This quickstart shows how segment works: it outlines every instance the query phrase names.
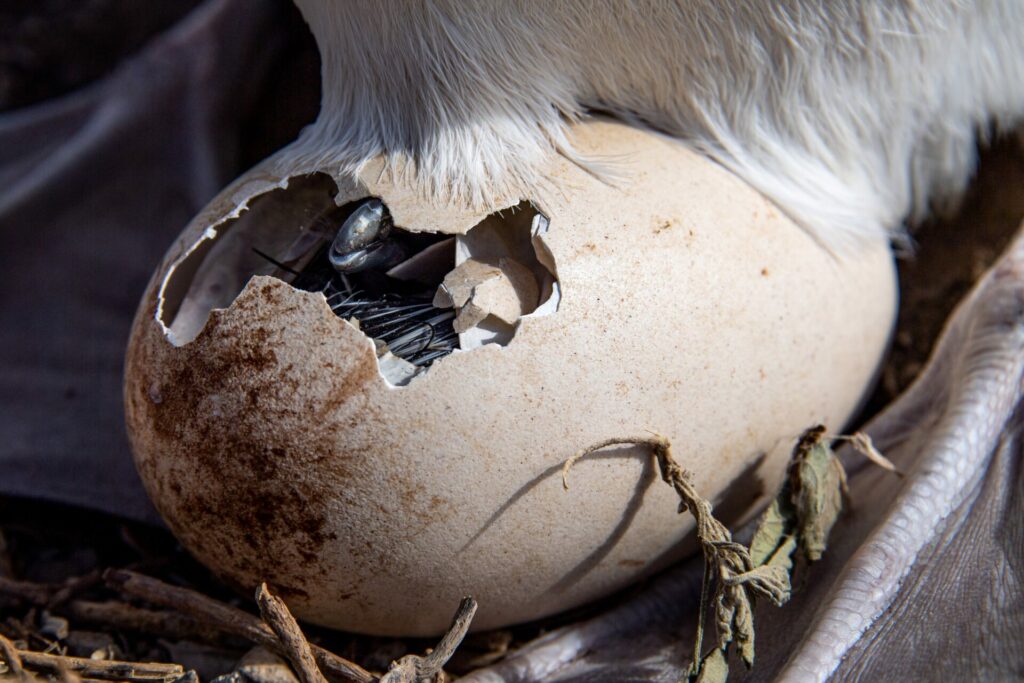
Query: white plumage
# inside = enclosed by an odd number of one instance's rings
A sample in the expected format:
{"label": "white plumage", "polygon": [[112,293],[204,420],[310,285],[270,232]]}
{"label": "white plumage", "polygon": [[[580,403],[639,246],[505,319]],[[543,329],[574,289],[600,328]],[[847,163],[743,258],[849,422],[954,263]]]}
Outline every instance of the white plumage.
{"label": "white plumage", "polygon": [[695,0],[481,1],[437,0],[375,1],[297,0],[321,46],[325,88],[321,116],[301,137],[303,153],[353,172],[378,153],[387,157],[389,169],[430,199],[484,205],[501,193],[528,196],[532,187],[547,181],[536,171],[543,156],[555,150],[600,173],[614,173],[621,160],[583,159],[575,155],[567,123],[594,110],[641,123],[677,137],[721,162],[775,201],[827,245],[836,249],[862,236],[899,235],[904,219],[923,216],[933,198],[954,199],[974,169],[976,137],[987,135],[991,126],[1012,127],[1024,112],[1024,2],[1017,0],[954,2],[950,0],[791,0],[787,2]]}

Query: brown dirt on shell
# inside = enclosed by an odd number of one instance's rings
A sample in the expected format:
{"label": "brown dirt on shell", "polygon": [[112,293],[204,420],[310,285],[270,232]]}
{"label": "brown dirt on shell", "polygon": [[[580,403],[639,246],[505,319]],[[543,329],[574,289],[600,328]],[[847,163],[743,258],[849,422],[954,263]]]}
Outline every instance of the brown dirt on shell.
{"label": "brown dirt on shell", "polygon": [[[353,400],[364,404],[368,384],[381,382],[369,346],[352,355],[351,347],[339,339],[339,330],[351,331],[312,297],[270,278],[254,280],[227,311],[214,313],[202,334],[185,346],[171,352],[151,322],[148,341],[135,346],[152,351],[160,362],[150,362],[143,351],[133,350],[128,359],[133,372],[141,371],[130,394],[141,410],[132,422],[151,427],[150,446],[140,449],[143,479],[164,488],[153,495],[172,530],[200,557],[221,568],[223,580],[243,593],[265,580],[300,607],[310,594],[309,585],[322,586],[332,567],[323,561],[325,545],[339,540],[328,524],[328,511],[356,504],[384,507],[380,500],[366,500],[345,485],[351,468],[376,461],[375,452],[389,450],[387,444],[369,443],[353,458],[331,451],[335,432],[352,431],[352,421],[375,411],[371,405],[356,411],[342,407]],[[391,474],[388,485],[409,512],[409,524],[401,531],[411,537],[455,514],[450,502],[415,482],[415,474]],[[391,553],[357,530],[343,538],[350,558],[361,565],[387,572]],[[331,351],[309,349],[298,361],[294,344],[285,343],[299,325],[309,338],[323,340]],[[337,600],[351,599],[361,609],[369,609],[357,583],[338,589]],[[221,420],[197,419],[220,396]],[[159,403],[140,393],[145,386],[161,386]],[[308,479],[312,470],[330,473],[329,481]],[[229,430],[216,429],[226,421],[236,426]],[[275,430],[290,435],[277,440]],[[195,492],[184,482],[196,482]],[[309,466],[324,459],[328,465]]]}
{"label": "brown dirt on shell", "polygon": [[[128,354],[129,376],[140,377],[129,391],[131,410],[139,410],[137,422],[152,425],[157,451],[167,453],[158,464],[152,458],[141,461],[148,481],[168,482],[169,491],[158,492],[166,507],[161,511],[171,526],[203,556],[226,558],[228,579],[247,588],[267,579],[288,597],[306,597],[302,577],[327,571],[318,561],[323,545],[337,538],[327,527],[325,512],[337,501],[328,499],[326,486],[309,485],[302,475],[311,461],[329,458],[335,463],[331,469],[342,482],[346,477],[344,457],[329,451],[330,440],[309,434],[297,453],[275,442],[265,423],[250,424],[248,415],[265,415],[269,407],[279,413],[281,422],[314,411],[325,415],[363,394],[367,383],[378,381],[375,364],[362,359],[336,360],[343,366],[324,401],[313,404],[301,390],[302,376],[291,363],[284,364],[273,348],[287,332],[274,320],[265,320],[267,309],[278,313],[298,310],[299,306],[281,298],[286,285],[268,280],[237,299],[230,312],[215,314],[200,337],[176,352],[158,370],[146,357],[144,342]],[[213,428],[208,420],[195,420],[197,408],[209,405],[241,384],[249,387],[239,404],[224,401],[222,408],[239,429],[224,431]],[[144,394],[145,386],[159,386],[159,402]],[[201,481],[204,495],[192,494],[187,481]],[[249,326],[245,335],[236,334],[235,321],[245,320]],[[235,545],[249,547],[239,554],[230,549]],[[170,467],[171,477],[155,470]]]}

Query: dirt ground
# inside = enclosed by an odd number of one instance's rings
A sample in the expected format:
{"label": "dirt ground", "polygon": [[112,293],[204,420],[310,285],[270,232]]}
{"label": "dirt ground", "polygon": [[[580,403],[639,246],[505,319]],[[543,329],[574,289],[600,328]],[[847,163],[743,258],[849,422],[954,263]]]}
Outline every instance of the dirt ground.
{"label": "dirt ground", "polygon": [[934,219],[914,231],[916,242],[913,253],[899,261],[901,304],[892,350],[884,371],[880,398],[887,401],[894,397],[917,376],[947,318],[956,304],[1005,248],[1024,219],[1024,144],[1007,137],[985,152],[977,174],[968,192],[954,214],[946,219]]}

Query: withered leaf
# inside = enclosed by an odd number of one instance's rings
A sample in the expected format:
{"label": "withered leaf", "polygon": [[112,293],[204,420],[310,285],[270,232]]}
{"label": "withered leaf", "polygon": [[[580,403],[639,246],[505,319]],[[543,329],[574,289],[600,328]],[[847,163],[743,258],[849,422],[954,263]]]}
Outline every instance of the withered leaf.
{"label": "withered leaf", "polygon": [[[598,449],[621,443],[649,445],[658,462],[663,480],[674,488],[680,499],[679,512],[689,511],[696,521],[697,538],[704,553],[705,567],[690,679],[700,683],[725,683],[729,673],[727,650],[733,644],[748,669],[754,662],[753,600],[758,597],[766,598],[779,607],[790,598],[794,551],[799,547],[810,560],[820,559],[830,532],[841,511],[846,490],[845,471],[827,443],[825,427],[820,425],[805,431],[794,449],[787,478],[776,497],[762,516],[749,549],[733,540],[729,530],[713,515],[711,503],[699,495],[690,477],[673,459],[668,440],[658,435],[637,439],[610,439],[581,450],[568,459],[563,466],[563,486],[568,489],[567,474],[575,462]],[[717,634],[716,647],[703,658],[699,657],[704,639],[705,616],[709,610],[714,614]]]}
{"label": "withered leaf", "polygon": [[748,592],[741,590],[735,590],[734,594],[737,598],[735,603],[734,622],[735,641],[741,658],[748,669],[752,667],[754,662],[754,634],[753,611]]}
{"label": "withered leaf", "polygon": [[695,683],[726,683],[729,671],[728,663],[723,649],[715,648],[705,656],[701,662],[700,671],[696,679]]}
{"label": "withered leaf", "polygon": [[787,578],[787,588],[788,586],[788,580],[791,574],[793,566],[792,556],[797,547],[797,538],[793,535],[788,535],[784,539],[775,552],[765,565],[778,569],[784,570]]}
{"label": "withered leaf", "polygon": [[[734,576],[722,578],[725,585],[743,585],[757,596],[766,598],[778,607],[790,599],[790,579],[788,566],[766,564],[752,569],[747,572]],[[792,565],[787,556],[785,564]],[[792,548],[788,551],[792,553]]]}
{"label": "withered leaf", "polygon": [[771,503],[762,515],[757,529],[752,539],[749,552],[752,565],[756,567],[767,563],[795,526],[795,513],[789,501],[790,495],[787,485]]}
{"label": "withered leaf", "polygon": [[845,473],[829,445],[818,436],[802,453],[795,465],[794,477],[792,481],[792,499],[797,514],[800,545],[807,558],[812,561],[819,560],[824,552],[829,534],[841,511],[845,486]]}
{"label": "withered leaf", "polygon": [[875,447],[869,435],[864,432],[857,432],[847,439],[852,447],[857,451],[863,455],[870,461],[880,467],[895,474],[900,477],[904,476],[902,472],[886,457]]}

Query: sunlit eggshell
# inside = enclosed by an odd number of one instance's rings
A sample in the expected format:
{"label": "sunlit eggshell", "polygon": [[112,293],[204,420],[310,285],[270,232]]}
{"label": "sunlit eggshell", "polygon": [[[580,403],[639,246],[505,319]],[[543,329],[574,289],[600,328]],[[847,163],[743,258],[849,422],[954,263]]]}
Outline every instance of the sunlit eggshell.
{"label": "sunlit eggshell", "polygon": [[[243,590],[267,580],[302,619],[351,631],[409,636],[442,633],[461,597],[471,594],[481,603],[474,627],[482,630],[544,617],[607,595],[693,551],[692,518],[678,513],[675,492],[660,482],[649,449],[612,447],[576,463],[568,492],[561,487],[560,466],[576,451],[608,438],[665,435],[696,486],[728,525],[750,517],[777,488],[796,435],[815,423],[839,431],[860,405],[876,373],[892,326],[896,299],[892,256],[882,240],[830,252],[724,168],[661,136],[600,120],[574,127],[577,146],[585,154],[618,160],[622,178],[607,183],[562,158],[551,159],[550,188],[538,196],[510,198],[521,209],[490,221],[535,217],[529,243],[556,281],[522,294],[522,265],[478,269],[493,309],[520,316],[511,339],[500,345],[478,337],[413,377],[384,379],[374,344],[356,325],[333,314],[321,293],[301,291],[282,280],[246,270],[251,250],[233,246],[225,236],[244,229],[271,241],[310,205],[379,197],[406,230],[461,234],[484,222],[489,213],[425,205],[372,167],[355,180],[291,160],[287,149],[233,183],[189,225],[153,277],[136,316],[126,364],[126,418],[139,472],[154,502],[173,532],[198,559]],[[203,296],[188,294],[191,278],[207,281]],[[466,271],[449,279],[455,297]],[[537,213],[547,218],[546,231],[537,229]]]}

